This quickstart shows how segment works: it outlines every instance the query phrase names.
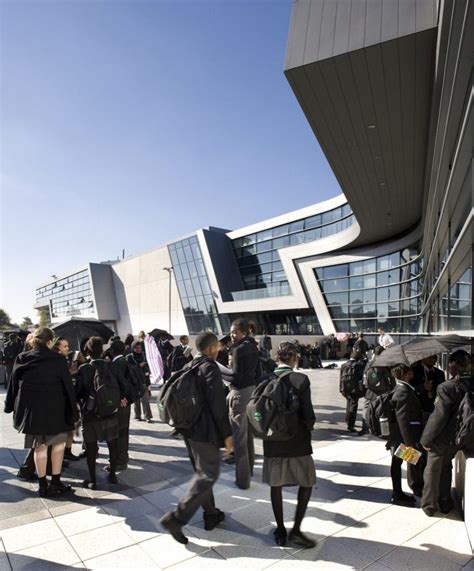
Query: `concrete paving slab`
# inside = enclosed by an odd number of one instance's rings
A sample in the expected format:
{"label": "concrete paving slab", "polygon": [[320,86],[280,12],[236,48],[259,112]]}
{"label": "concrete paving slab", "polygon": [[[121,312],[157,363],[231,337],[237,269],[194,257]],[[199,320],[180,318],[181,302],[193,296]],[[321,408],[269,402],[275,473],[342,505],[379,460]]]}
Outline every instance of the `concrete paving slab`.
{"label": "concrete paving slab", "polygon": [[99,507],[93,507],[85,510],[79,511],[56,517],[55,521],[65,536],[68,537],[85,532],[114,524],[120,522],[122,518],[108,513],[103,509]]}
{"label": "concrete paving slab", "polygon": [[62,538],[29,548],[10,555],[10,562],[14,571],[26,569],[44,569],[49,567],[56,569],[59,565],[67,567],[81,562],[80,558],[66,539]]}
{"label": "concrete paving slab", "polygon": [[137,545],[133,545],[93,559],[89,559],[85,561],[85,565],[89,570],[114,569],[138,569],[142,570],[155,569],[159,570],[160,569],[152,559]]}
{"label": "concrete paving slab", "polygon": [[211,553],[208,547],[203,544],[198,538],[190,537],[190,541],[186,546],[177,543],[168,533],[140,543],[140,548],[161,568],[165,568],[180,563],[196,556],[205,557],[207,553]]}
{"label": "concrete paving slab", "polygon": [[73,535],[68,538],[72,546],[79,556],[82,561],[89,559],[93,559],[99,556],[107,553],[111,553],[115,551],[131,545],[134,543],[130,536],[117,524],[114,524]]}
{"label": "concrete paving slab", "polygon": [[43,543],[64,538],[61,530],[53,518],[49,518],[44,520],[24,525],[14,528],[1,531],[0,535],[7,553],[15,552],[37,546]]}

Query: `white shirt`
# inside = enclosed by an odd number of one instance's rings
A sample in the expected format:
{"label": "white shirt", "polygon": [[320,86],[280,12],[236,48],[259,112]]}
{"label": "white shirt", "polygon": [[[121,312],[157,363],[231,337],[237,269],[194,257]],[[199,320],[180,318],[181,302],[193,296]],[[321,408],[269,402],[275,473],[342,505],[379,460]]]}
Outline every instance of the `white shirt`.
{"label": "white shirt", "polygon": [[383,333],[383,334],[379,336],[378,341],[379,345],[381,346],[385,349],[395,344],[392,337],[388,334],[387,333]]}

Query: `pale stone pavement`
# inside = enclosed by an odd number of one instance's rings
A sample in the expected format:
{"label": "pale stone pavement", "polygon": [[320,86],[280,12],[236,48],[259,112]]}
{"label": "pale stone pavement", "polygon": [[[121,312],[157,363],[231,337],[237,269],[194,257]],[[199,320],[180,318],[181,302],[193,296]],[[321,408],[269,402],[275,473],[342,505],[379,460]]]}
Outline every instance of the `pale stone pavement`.
{"label": "pale stone pavement", "polygon": [[[242,491],[233,486],[233,468],[223,465],[221,477],[215,488],[217,505],[227,513],[226,521],[212,532],[205,532],[200,512],[185,530],[191,542],[186,546],[178,544],[160,528],[159,519],[184,493],[192,472],[182,442],[169,438],[170,428],[159,423],[148,424],[131,421],[131,460],[129,469],[119,475],[120,485],[113,488],[106,484],[105,473],[101,472],[101,491],[86,491],[78,487],[86,473],[85,459],[65,471],[65,478],[77,485],[74,496],[54,500],[37,498],[36,484],[22,483],[14,476],[24,455],[23,438],[11,428],[11,415],[0,414],[0,569],[58,570],[76,568],[99,569],[160,569],[179,570],[247,569],[298,570],[329,568],[384,570],[389,569],[474,570],[471,548],[459,512],[443,517],[427,518],[421,510],[390,506],[389,455],[382,442],[371,437],[350,436],[344,431],[342,398],[338,395],[338,371],[323,370],[309,373],[318,423],[313,438],[318,479],[302,529],[319,541],[315,549],[278,548],[272,541],[273,520],[268,487],[260,483],[262,458],[258,456],[255,476],[250,490]],[[289,488],[285,492],[285,513],[289,528],[296,503],[296,490]],[[105,449],[101,448],[101,465],[106,462]]]}

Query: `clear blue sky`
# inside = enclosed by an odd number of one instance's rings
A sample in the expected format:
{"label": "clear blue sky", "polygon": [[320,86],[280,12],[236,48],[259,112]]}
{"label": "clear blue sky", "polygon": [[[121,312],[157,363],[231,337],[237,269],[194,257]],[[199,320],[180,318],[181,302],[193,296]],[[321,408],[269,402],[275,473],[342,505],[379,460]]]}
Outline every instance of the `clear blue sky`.
{"label": "clear blue sky", "polygon": [[36,320],[32,307],[35,287],[55,274],[75,269],[86,262],[116,258],[124,247],[127,254],[135,254],[201,227],[212,225],[234,229],[338,195],[340,189],[284,76],[283,69],[291,7],[291,0],[149,1],[40,1],[4,0],[0,3],[1,29],[1,220],[2,258],[0,304],[17,321],[27,314]]}

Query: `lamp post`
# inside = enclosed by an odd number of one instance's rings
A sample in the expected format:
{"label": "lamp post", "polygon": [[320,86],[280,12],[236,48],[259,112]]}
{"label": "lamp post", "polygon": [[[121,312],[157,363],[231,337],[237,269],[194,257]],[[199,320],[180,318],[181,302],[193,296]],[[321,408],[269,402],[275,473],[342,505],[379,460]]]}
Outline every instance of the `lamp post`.
{"label": "lamp post", "polygon": [[169,324],[168,333],[172,334],[171,333],[171,278],[173,270],[173,266],[169,266],[171,267],[164,267],[163,270],[168,272],[169,278]]}

